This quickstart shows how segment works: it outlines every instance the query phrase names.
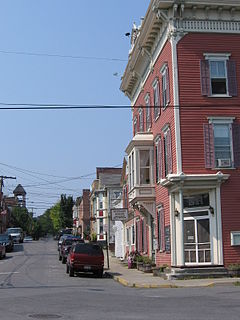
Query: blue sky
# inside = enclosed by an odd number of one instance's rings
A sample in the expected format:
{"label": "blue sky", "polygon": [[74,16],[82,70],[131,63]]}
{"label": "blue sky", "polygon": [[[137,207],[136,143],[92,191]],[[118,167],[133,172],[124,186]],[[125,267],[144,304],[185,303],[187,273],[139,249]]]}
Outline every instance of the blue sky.
{"label": "blue sky", "polygon": [[[127,62],[111,60],[115,59],[127,60],[130,42],[125,33],[130,32],[134,21],[139,24],[149,5],[149,0],[50,0],[35,1],[31,0],[0,1],[0,103],[70,104],[105,105],[130,105],[129,101],[120,90],[120,78],[124,71]],[[4,193],[9,195],[19,182],[25,187],[27,193],[28,207],[32,207],[35,214],[41,214],[56,201],[61,193],[71,194],[75,197],[81,194],[82,188],[89,188],[95,174],[79,179],[63,182],[61,177],[80,177],[94,172],[98,166],[115,166],[122,163],[125,149],[132,136],[131,114],[130,110],[90,110],[0,111],[1,127],[1,138],[0,175],[9,175],[18,177],[16,181],[12,180],[5,181]],[[17,52],[86,57],[109,58],[110,60],[66,58],[23,54],[16,54]]]}

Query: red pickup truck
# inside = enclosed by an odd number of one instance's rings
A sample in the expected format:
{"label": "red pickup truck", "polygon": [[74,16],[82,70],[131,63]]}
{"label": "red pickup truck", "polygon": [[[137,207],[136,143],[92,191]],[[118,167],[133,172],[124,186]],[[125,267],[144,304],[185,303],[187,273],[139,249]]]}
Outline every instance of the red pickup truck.
{"label": "red pickup truck", "polygon": [[66,271],[70,277],[73,277],[75,272],[90,272],[95,274],[96,276],[101,277],[103,276],[104,262],[104,256],[102,248],[99,245],[90,243],[75,243],[71,248],[69,253],[67,257],[66,267]]}

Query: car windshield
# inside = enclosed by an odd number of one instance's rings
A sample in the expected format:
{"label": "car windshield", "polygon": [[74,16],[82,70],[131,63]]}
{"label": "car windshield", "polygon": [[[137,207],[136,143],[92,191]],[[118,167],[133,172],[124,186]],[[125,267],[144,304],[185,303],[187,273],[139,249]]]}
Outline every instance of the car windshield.
{"label": "car windshield", "polygon": [[21,228],[11,228],[6,231],[9,233],[21,233],[22,229],[21,231]]}
{"label": "car windshield", "polygon": [[74,252],[77,253],[82,253],[92,255],[96,255],[98,256],[103,254],[102,252],[102,248],[98,245],[87,244],[85,243],[83,244],[77,244],[74,249]]}

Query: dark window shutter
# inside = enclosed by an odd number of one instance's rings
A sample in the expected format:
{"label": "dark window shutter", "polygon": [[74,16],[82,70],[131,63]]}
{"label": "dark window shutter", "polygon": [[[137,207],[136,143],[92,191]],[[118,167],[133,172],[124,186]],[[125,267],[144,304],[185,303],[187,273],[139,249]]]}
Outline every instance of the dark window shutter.
{"label": "dark window shutter", "polygon": [[165,222],[164,209],[162,208],[160,212],[161,220],[161,235],[162,251],[165,251]]}
{"label": "dark window shutter", "polygon": [[170,101],[170,92],[169,77],[169,69],[167,66],[166,71],[166,103],[167,105]]}
{"label": "dark window shutter", "polygon": [[142,223],[143,223],[141,219],[139,222],[139,232],[140,230],[139,235],[139,251],[142,252],[143,250],[143,244],[142,237],[143,239],[142,234]]}
{"label": "dark window shutter", "polygon": [[165,223],[164,210],[162,207],[158,212],[158,227],[158,248],[160,251],[164,251],[165,249]]}
{"label": "dark window shutter", "polygon": [[154,89],[154,113],[155,119],[159,116],[160,112],[160,88],[159,81],[157,81],[156,86]]}
{"label": "dark window shutter", "polygon": [[166,136],[167,142],[167,152],[168,160],[167,158],[168,168],[168,173],[172,173],[172,157],[171,142],[171,132],[169,129],[167,132],[167,138]]}
{"label": "dark window shutter", "polygon": [[213,125],[211,124],[204,124],[203,126],[204,134],[205,160],[205,167],[208,168],[214,168],[215,157],[214,150],[214,140]]}
{"label": "dark window shutter", "polygon": [[201,80],[201,91],[203,96],[209,96],[210,94],[210,76],[209,65],[209,61],[207,60],[201,60],[200,62]]}
{"label": "dark window shutter", "polygon": [[162,148],[162,139],[159,139],[159,143],[158,141],[159,146],[158,151],[159,167],[159,178],[161,181],[162,177],[163,167]]}
{"label": "dark window shutter", "polygon": [[235,123],[233,124],[232,125],[232,133],[233,143],[234,161],[234,167],[240,167],[240,124]]}
{"label": "dark window shutter", "polygon": [[229,95],[232,96],[237,96],[237,85],[236,68],[236,62],[232,60],[228,60],[227,63],[228,81],[228,87]]}

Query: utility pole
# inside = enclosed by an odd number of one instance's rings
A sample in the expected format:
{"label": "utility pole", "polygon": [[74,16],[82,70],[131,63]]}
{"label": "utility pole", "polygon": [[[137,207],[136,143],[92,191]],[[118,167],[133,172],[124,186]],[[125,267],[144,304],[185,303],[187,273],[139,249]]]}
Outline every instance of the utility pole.
{"label": "utility pole", "polygon": [[2,210],[2,206],[3,202],[2,203],[3,197],[2,191],[4,184],[4,180],[7,179],[16,179],[16,177],[2,176],[0,176],[0,197],[1,197],[0,201],[1,199],[0,203],[0,207]]}

